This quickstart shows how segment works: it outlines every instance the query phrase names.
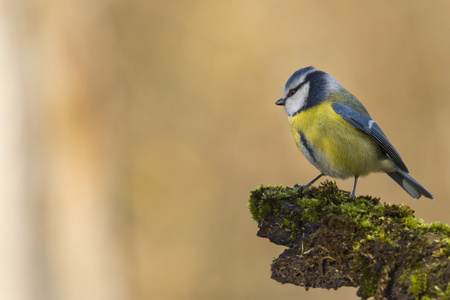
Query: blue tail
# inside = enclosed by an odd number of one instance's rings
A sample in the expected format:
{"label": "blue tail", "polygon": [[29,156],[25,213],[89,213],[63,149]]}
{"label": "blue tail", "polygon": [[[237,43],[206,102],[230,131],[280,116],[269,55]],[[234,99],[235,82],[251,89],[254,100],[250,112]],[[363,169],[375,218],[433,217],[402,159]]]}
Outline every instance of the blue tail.
{"label": "blue tail", "polygon": [[434,196],[422,186],[407,173],[399,169],[398,168],[396,172],[392,172],[386,173],[398,184],[412,197],[416,199],[418,199],[422,196],[424,196],[431,199],[434,199]]}

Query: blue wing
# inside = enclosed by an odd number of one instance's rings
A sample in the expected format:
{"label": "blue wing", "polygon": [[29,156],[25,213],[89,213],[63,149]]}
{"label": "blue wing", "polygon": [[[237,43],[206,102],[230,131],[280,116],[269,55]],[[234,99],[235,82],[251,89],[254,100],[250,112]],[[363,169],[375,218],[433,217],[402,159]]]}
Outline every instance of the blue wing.
{"label": "blue wing", "polygon": [[382,131],[380,127],[368,116],[359,113],[352,109],[347,106],[338,103],[334,103],[332,106],[334,111],[350,124],[357,129],[365,133],[373,139],[397,166],[402,170],[407,173],[409,172],[407,168],[402,159],[398,153]]}

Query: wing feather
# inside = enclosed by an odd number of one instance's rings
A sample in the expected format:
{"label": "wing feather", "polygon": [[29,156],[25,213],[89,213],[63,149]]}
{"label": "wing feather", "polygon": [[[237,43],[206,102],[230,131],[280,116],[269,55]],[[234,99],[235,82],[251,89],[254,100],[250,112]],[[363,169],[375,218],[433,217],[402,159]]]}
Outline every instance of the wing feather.
{"label": "wing feather", "polygon": [[378,125],[368,116],[361,114],[349,107],[335,102],[332,106],[334,111],[355,128],[365,133],[373,139],[397,166],[404,172],[408,173],[408,170],[401,157]]}

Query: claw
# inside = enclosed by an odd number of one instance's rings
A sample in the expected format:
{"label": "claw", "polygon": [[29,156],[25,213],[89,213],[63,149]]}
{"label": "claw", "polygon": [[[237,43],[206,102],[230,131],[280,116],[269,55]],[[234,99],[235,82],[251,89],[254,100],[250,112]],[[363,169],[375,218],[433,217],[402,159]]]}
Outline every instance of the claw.
{"label": "claw", "polygon": [[302,185],[296,184],[295,183],[294,188],[297,188],[300,194],[304,189],[305,189],[309,187],[311,185],[306,184],[308,185]]}
{"label": "claw", "polygon": [[300,194],[304,189],[305,189],[309,187],[310,186],[321,177],[325,175],[322,173],[320,174],[310,182],[309,183],[305,185],[301,185],[295,184],[294,187],[297,188],[298,188]]}

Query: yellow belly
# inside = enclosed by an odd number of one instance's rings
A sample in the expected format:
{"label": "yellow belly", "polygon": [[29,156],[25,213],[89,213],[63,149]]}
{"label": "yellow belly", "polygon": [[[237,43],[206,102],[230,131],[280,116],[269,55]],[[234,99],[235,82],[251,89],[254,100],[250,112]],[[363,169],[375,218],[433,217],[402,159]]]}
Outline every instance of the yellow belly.
{"label": "yellow belly", "polygon": [[[313,165],[317,167],[321,172],[332,177],[345,178],[352,176],[363,176],[373,172],[389,172],[395,169],[392,162],[385,157],[377,143],[366,134],[356,129],[342,118],[340,115],[336,114],[331,106],[331,101],[308,109],[299,113],[293,117],[289,118],[293,135],[296,143],[298,147]],[[314,153],[313,158],[309,153],[305,153],[305,148],[301,140],[301,134],[309,145],[309,149]]]}

